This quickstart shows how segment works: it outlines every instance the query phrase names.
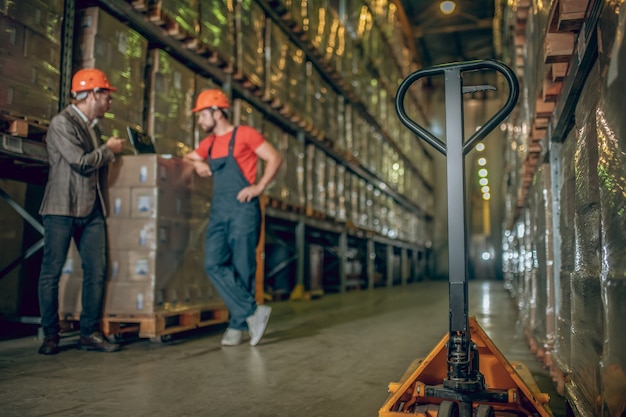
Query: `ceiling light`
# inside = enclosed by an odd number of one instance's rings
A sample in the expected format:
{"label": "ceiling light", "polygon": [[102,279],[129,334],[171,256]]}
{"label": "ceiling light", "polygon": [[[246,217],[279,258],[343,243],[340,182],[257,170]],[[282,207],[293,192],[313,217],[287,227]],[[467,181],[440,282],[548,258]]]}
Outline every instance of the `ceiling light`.
{"label": "ceiling light", "polygon": [[452,1],[442,1],[439,6],[439,7],[441,11],[444,15],[448,15],[453,14],[456,8],[456,3]]}
{"label": "ceiling light", "polygon": [[488,173],[487,169],[483,168],[478,171],[478,175],[481,177],[487,177]]}
{"label": "ceiling light", "polygon": [[483,151],[485,149],[485,145],[482,143],[478,143],[476,147],[477,151]]}
{"label": "ceiling light", "polygon": [[483,166],[485,166],[487,162],[486,158],[481,157],[481,158],[478,159],[478,165]]}
{"label": "ceiling light", "polygon": [[486,200],[490,200],[490,193],[484,193],[483,195],[483,199]]}
{"label": "ceiling light", "polygon": [[485,193],[489,193],[490,191],[490,190],[489,186],[486,185],[481,188],[481,192],[484,194]]}
{"label": "ceiling light", "polygon": [[487,186],[488,184],[488,179],[486,178],[482,178],[479,180],[479,184],[482,186]]}

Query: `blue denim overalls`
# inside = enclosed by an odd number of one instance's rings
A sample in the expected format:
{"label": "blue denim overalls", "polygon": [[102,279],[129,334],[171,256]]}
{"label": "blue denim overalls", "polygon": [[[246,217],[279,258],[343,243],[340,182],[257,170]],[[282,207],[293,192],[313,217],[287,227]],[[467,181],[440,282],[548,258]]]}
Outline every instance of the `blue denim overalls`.
{"label": "blue denim overalls", "polygon": [[212,172],[214,188],[209,221],[205,244],[205,268],[207,273],[230,312],[229,327],[238,330],[247,330],[246,318],[254,313],[256,309],[255,297],[256,247],[259,239],[261,218],[259,200],[257,196],[249,202],[240,203],[236,198],[238,193],[244,188],[251,185],[245,177],[233,155],[237,127],[235,127],[229,142],[228,156],[220,158],[211,158],[212,144],[208,151],[208,162]]}

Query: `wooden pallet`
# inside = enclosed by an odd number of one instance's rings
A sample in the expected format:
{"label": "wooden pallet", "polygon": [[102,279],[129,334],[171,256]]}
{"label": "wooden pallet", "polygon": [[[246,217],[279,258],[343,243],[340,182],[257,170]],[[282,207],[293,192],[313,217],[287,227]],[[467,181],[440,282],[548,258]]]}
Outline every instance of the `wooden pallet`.
{"label": "wooden pallet", "polygon": [[5,110],[0,109],[0,133],[4,133],[13,136],[17,136],[38,141],[42,141],[45,136],[49,123],[48,121],[35,118],[30,116],[26,116]]}
{"label": "wooden pallet", "polygon": [[305,214],[305,208],[285,202],[269,195],[265,195],[265,205],[273,208],[279,210],[292,213],[301,214]]}
{"label": "wooden pallet", "polygon": [[138,333],[140,338],[160,339],[166,336],[208,326],[227,322],[229,316],[227,308],[222,303],[217,305],[171,312],[160,312],[152,314],[142,315],[111,315],[103,318],[102,323],[102,329],[104,334],[108,336],[117,336],[127,333]]}

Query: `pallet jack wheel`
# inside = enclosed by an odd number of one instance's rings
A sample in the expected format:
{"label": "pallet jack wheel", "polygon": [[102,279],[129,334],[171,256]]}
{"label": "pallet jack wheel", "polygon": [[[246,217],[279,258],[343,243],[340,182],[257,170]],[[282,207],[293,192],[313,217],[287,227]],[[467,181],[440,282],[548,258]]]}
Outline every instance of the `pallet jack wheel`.
{"label": "pallet jack wheel", "polygon": [[479,405],[476,410],[475,417],[495,417],[495,413],[493,407],[489,405],[486,405],[482,404],[484,405]]}
{"label": "pallet jack wheel", "polygon": [[172,334],[168,334],[166,335],[151,337],[150,340],[153,343],[165,344],[171,342],[172,338]]}
{"label": "pallet jack wheel", "polygon": [[437,417],[459,417],[459,411],[458,406],[455,402],[449,401],[442,401],[439,406]]}

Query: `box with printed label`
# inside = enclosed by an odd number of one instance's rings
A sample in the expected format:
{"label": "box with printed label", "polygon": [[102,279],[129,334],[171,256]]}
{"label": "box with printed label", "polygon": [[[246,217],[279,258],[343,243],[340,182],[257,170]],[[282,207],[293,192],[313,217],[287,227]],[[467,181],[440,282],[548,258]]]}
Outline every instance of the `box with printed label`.
{"label": "box with printed label", "polygon": [[108,190],[109,194],[107,216],[113,218],[129,218],[131,211],[131,189],[127,187],[113,187]]}
{"label": "box with printed label", "polygon": [[152,187],[152,186],[177,188],[183,186],[184,182],[180,178],[182,161],[178,158],[170,158],[164,157],[154,154],[146,154],[144,155],[127,155],[117,158],[114,162],[109,165],[109,174],[108,179],[110,187]]}
{"label": "box with printed label", "polygon": [[153,219],[140,220],[136,219],[108,218],[107,223],[109,238],[109,248],[112,250],[135,250],[139,249],[150,250],[156,250],[159,245],[166,242],[168,233],[167,226],[162,224],[158,221]]}
{"label": "box with printed label", "polygon": [[153,283],[135,282],[110,281],[107,286],[103,312],[106,315],[129,314],[149,314],[163,310],[164,303],[163,298],[162,291],[154,288]]}

